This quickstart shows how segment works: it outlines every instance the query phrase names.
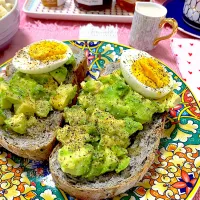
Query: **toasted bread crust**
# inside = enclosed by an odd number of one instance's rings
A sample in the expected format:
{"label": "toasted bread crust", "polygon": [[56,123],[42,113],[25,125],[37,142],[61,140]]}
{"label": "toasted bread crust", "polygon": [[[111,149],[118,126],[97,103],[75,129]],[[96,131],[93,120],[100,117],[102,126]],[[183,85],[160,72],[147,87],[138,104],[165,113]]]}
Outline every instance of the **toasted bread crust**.
{"label": "toasted bread crust", "polygon": [[84,52],[77,47],[73,46],[74,45],[69,45],[73,52],[75,57],[76,63],[76,65],[73,70],[71,77],[71,79],[70,79],[72,84],[75,84],[79,86],[81,82],[85,79],[87,71],[88,71],[87,60],[87,59],[84,54]]}
{"label": "toasted bread crust", "polygon": [[[4,148],[17,155],[21,157],[39,161],[46,160],[48,159],[50,154],[54,147],[56,142],[56,135],[53,131],[60,126],[62,119],[63,118],[61,113],[57,112],[52,112],[54,113],[50,114],[48,118],[44,119],[40,119],[39,123],[44,123],[47,127],[43,128],[41,131],[37,131],[37,127],[36,126],[31,129],[29,129],[27,134],[23,135],[20,135],[14,132],[10,131],[5,131],[4,129],[0,128],[0,143]],[[51,123],[55,123],[52,125],[51,127]]]}
{"label": "toasted bread crust", "polygon": [[[86,200],[97,200],[115,197],[116,196],[120,194],[125,192],[134,186],[137,182],[141,180],[153,162],[156,154],[154,152],[150,154],[148,158],[145,162],[142,169],[139,172],[137,176],[134,176],[129,179],[128,179],[121,183],[112,187],[104,188],[82,188],[72,184],[62,179],[58,176],[57,172],[53,170],[53,167],[50,163],[50,169],[52,177],[55,182],[57,187],[58,187],[69,194],[70,195],[79,199]],[[57,149],[55,147],[52,153],[54,154]]]}
{"label": "toasted bread crust", "polygon": [[[22,137],[20,135],[12,133],[12,137],[15,139],[9,139],[11,132],[8,132],[4,131],[0,126],[0,143],[4,148],[17,155],[24,158],[28,158],[34,160],[47,160],[55,145],[56,141],[56,136],[53,128],[49,131],[45,131],[45,133],[38,132],[38,137],[34,139],[29,135]],[[77,47],[70,45],[69,45],[71,48],[74,54],[76,61],[76,65],[71,74],[71,76],[67,83],[70,83],[78,85],[83,81],[86,75],[88,69],[87,64],[87,60],[84,54],[84,52]],[[8,64],[6,70],[6,79],[9,79],[14,73],[16,71],[11,64]],[[62,114],[58,113],[58,118],[55,125],[59,126],[62,120]],[[30,145],[27,146],[23,145],[23,141],[30,142]],[[40,139],[41,134],[45,141],[41,143],[41,137]]]}
{"label": "toasted bread crust", "polygon": [[44,145],[42,145],[30,148],[25,148],[17,146],[12,144],[7,141],[7,138],[5,134],[5,136],[0,138],[0,143],[4,148],[17,155],[24,158],[28,158],[28,159],[41,161],[46,160],[48,159],[50,154],[56,143],[56,138],[54,133],[52,131],[50,138],[47,138],[48,142],[48,144]]}

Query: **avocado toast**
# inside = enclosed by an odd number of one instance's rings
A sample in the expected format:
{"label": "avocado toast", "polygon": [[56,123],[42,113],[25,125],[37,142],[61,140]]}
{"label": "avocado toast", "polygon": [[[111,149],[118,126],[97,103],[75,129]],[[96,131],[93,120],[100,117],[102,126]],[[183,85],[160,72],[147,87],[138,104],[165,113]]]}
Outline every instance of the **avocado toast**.
{"label": "avocado toast", "polygon": [[[60,108],[60,102],[62,102],[62,97],[65,104],[70,104],[72,100],[76,98],[80,82],[84,80],[87,70],[87,65],[86,58],[83,51],[74,46],[70,45],[71,50],[72,49],[75,60],[73,58],[73,63],[63,66],[63,65],[56,70],[49,73],[37,75],[29,75],[19,72],[13,67],[12,63],[8,63],[6,71],[6,75],[1,83],[1,89],[4,84],[10,86],[12,90],[22,88],[24,89],[17,94],[25,94],[32,91],[31,95],[35,95],[33,100],[35,103],[31,104],[30,98],[22,98],[22,101],[17,102],[19,98],[11,99],[5,99],[3,102],[3,98],[8,96],[3,96],[3,92],[1,91],[1,109],[4,108],[2,113],[4,122],[1,123],[0,132],[0,144],[6,149],[19,156],[35,160],[47,160],[56,142],[56,136],[54,131],[62,124],[62,105]],[[70,94],[68,100],[65,94],[64,96],[55,95],[59,87],[61,92],[65,90],[66,94]],[[49,95],[53,93],[55,94],[50,97]],[[6,94],[10,92],[6,89]],[[11,86],[11,82],[13,82],[13,87]],[[47,83],[43,83],[46,79]],[[50,83],[48,86],[48,80]],[[19,87],[15,86],[19,84]],[[52,86],[56,86],[53,89]],[[50,105],[50,100],[52,101]],[[3,103],[6,104],[2,106]]]}
{"label": "avocado toast", "polygon": [[[137,93],[131,90],[129,86],[125,84],[125,82],[121,73],[119,63],[111,63],[105,67],[104,71],[102,71],[101,76],[97,81],[92,80],[82,83],[82,90],[78,98],[78,104],[66,110],[64,115],[66,125],[57,132],[57,139],[61,142],[53,151],[49,160],[50,170],[53,178],[57,186],[71,195],[79,199],[104,199],[113,197],[130,189],[144,176],[153,162],[164,130],[165,116],[163,112],[180,101],[179,97],[173,93],[169,94],[168,98],[155,101],[146,99]],[[76,113],[75,110],[78,110],[79,115],[69,113],[71,108],[71,113]],[[77,127],[72,135],[73,126]],[[131,113],[134,112],[134,118]],[[163,114],[154,114],[158,112]]]}
{"label": "avocado toast", "polygon": [[79,199],[90,200],[94,200],[110,198],[118,195],[128,190],[134,186],[137,182],[141,180],[153,162],[163,133],[164,127],[164,116],[158,116],[158,118],[154,118],[153,123],[145,125],[145,130],[139,132],[135,139],[134,143],[128,148],[133,152],[128,155],[131,157],[129,168],[128,166],[124,171],[120,173],[110,172],[95,178],[93,181],[89,181],[86,179],[82,179],[71,176],[63,172],[58,161],[58,152],[61,147],[60,145],[57,145],[50,156],[49,163],[51,174],[57,186],[64,191],[73,196]]}

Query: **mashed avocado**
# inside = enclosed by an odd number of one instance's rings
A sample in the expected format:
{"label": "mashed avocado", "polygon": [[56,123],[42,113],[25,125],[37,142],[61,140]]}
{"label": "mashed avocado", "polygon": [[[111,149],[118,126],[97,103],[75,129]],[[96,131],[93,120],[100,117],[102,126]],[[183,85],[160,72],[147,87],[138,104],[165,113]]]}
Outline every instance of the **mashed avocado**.
{"label": "mashed avocado", "polygon": [[[15,72],[11,78],[7,81],[0,78],[0,110],[3,114],[4,110],[8,110],[12,111],[13,116],[10,118],[2,117],[3,115],[0,116],[0,125],[3,125],[5,129],[10,129],[20,134],[25,134],[28,127],[26,123],[35,116],[41,118],[47,117],[48,115],[53,109],[62,111],[67,105],[71,103],[76,94],[77,90],[77,86],[72,86],[72,84],[63,84],[63,82],[66,78],[68,74],[68,68],[64,65],[59,68],[51,72],[52,73],[36,74],[32,75],[19,72]],[[21,126],[18,124],[21,123]]]}
{"label": "mashed avocado", "polygon": [[64,146],[59,150],[58,159],[59,162],[63,171],[72,175],[84,177],[90,180],[91,179],[107,172],[114,171],[118,173],[125,169],[129,164],[130,160],[127,149],[130,144],[130,136],[134,134],[136,131],[144,129],[142,124],[152,122],[152,117],[154,113],[163,112],[173,105],[174,100],[177,96],[170,95],[158,101],[145,98],[136,92],[132,90],[130,86],[126,84],[120,70],[119,70],[114,73],[106,76],[101,77],[97,80],[90,80],[86,82],[82,82],[82,90],[78,98],[78,104],[70,108],[65,109],[64,117],[67,125],[57,131],[57,138]]}

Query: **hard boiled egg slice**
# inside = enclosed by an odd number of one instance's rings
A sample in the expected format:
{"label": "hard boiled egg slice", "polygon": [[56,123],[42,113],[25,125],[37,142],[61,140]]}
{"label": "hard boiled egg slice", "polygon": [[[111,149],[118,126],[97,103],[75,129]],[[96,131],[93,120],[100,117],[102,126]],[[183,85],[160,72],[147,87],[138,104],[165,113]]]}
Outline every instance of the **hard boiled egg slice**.
{"label": "hard boiled egg slice", "polygon": [[171,76],[166,70],[165,66],[150,55],[148,53],[141,51],[133,49],[128,49],[130,50],[125,50],[122,54],[120,60],[120,65],[122,73],[126,81],[132,88],[132,89],[136,91],[145,97],[153,99],[158,99],[163,97],[169,93],[173,88],[173,80]]}
{"label": "hard boiled egg slice", "polygon": [[60,41],[54,40],[41,40],[41,41],[33,43],[30,45],[25,47],[17,52],[12,61],[13,64],[16,69],[24,73],[31,74],[39,74],[46,73],[52,71],[56,69],[64,64],[73,57],[73,53],[70,47],[66,44]]}

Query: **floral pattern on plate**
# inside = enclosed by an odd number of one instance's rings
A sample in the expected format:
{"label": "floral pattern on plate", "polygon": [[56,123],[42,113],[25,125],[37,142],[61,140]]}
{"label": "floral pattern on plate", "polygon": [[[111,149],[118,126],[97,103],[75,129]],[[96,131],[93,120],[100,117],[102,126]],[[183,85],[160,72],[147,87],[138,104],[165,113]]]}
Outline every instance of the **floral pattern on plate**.
{"label": "floral pattern on plate", "polygon": [[[175,85],[174,91],[179,94],[182,100],[177,106],[169,110],[165,126],[165,131],[154,163],[140,182],[133,188],[125,193],[113,198],[113,200],[151,200],[192,199],[200,184],[199,178],[200,166],[200,108],[193,95],[185,84],[171,69],[166,68],[173,77]],[[49,170],[47,162],[32,161],[27,159],[23,159],[1,148],[0,157],[0,200],[23,200],[27,199],[42,200],[49,200],[60,199],[75,200],[56,187]],[[108,42],[98,41],[80,40],[82,41],[66,41],[66,43],[74,45],[84,50],[90,70],[88,73],[89,77],[96,79],[104,65],[110,62],[118,62],[121,54],[124,50],[130,48],[125,46]],[[6,63],[2,65],[1,72],[5,72]]]}

